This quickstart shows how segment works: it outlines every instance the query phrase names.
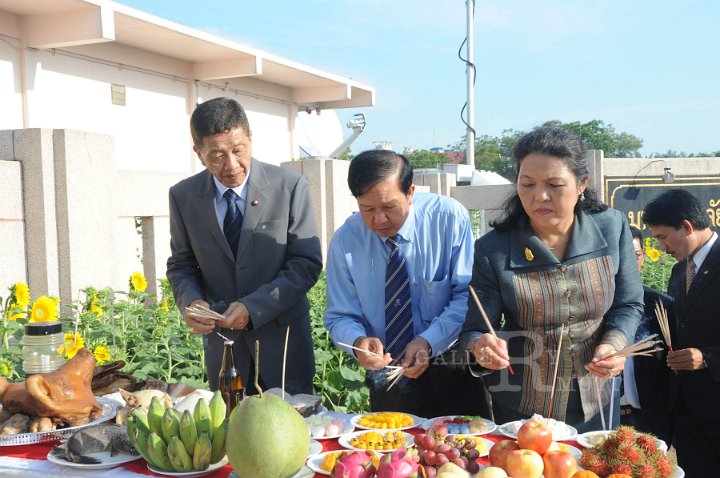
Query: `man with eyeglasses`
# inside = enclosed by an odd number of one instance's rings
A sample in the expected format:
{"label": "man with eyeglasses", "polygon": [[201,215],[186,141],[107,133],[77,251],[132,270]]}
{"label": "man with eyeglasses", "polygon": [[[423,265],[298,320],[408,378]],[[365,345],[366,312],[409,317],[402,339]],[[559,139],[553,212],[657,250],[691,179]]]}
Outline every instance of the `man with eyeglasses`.
{"label": "man with eyeglasses", "polygon": [[[211,391],[217,389],[225,336],[232,339],[236,365],[249,394],[255,393],[255,388],[248,385],[254,381],[255,341],[260,340],[259,378],[262,388],[281,387],[282,363],[286,331],[290,327],[287,353],[285,390],[292,394],[312,392],[312,382],[315,371],[307,292],[316,282],[322,268],[322,257],[308,185],[302,176],[289,170],[261,162],[252,156],[252,134],[245,111],[236,101],[226,98],[215,98],[198,105],[191,117],[190,123],[195,152],[206,169],[170,188],[171,255],[167,263],[167,273],[176,301],[191,332],[203,335],[206,363]],[[208,308],[223,315],[216,319],[201,308]]]}

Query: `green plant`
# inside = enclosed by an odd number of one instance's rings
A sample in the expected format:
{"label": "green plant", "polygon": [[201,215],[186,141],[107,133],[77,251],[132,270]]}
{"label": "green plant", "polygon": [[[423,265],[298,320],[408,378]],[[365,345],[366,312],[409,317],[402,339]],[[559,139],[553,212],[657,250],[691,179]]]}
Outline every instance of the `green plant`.
{"label": "green plant", "polygon": [[314,378],[314,386],[316,395],[321,396],[324,404],[330,410],[347,413],[357,413],[369,411],[369,394],[364,382],[365,373],[353,357],[338,349],[333,343],[323,321],[323,314],[326,308],[326,276],[324,270],[318,281],[308,294],[310,305],[312,336],[315,349],[315,356],[316,374]]}
{"label": "green plant", "polygon": [[677,262],[673,257],[659,249],[657,239],[648,237],[644,240],[645,261],[641,270],[641,275],[643,284],[654,289],[662,292],[666,292],[672,269]]}

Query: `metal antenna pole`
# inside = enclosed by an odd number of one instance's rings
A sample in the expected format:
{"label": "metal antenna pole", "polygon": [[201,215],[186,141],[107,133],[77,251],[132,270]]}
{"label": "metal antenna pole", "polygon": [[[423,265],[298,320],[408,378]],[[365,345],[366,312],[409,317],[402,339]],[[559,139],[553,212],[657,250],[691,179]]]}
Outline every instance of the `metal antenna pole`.
{"label": "metal antenna pole", "polygon": [[474,43],[474,0],[466,0],[467,10],[467,63],[466,67],[467,79],[467,113],[466,164],[474,166],[475,162],[474,157],[475,137],[474,122],[474,86],[475,74],[473,45]]}

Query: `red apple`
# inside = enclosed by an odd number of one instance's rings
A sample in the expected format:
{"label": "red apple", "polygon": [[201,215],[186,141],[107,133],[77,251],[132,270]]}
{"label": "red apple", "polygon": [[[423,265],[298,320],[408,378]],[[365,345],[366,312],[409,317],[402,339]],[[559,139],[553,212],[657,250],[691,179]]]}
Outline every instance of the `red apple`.
{"label": "red apple", "polygon": [[544,465],[542,457],[535,451],[527,449],[519,449],[512,452],[507,456],[505,470],[512,478],[540,478],[543,473]]}
{"label": "red apple", "polygon": [[489,452],[489,461],[492,466],[496,467],[505,468],[506,460],[507,456],[513,451],[520,449],[516,441],[508,439],[503,439],[492,446]]}
{"label": "red apple", "polygon": [[517,436],[517,440],[520,448],[532,450],[541,455],[547,451],[552,442],[552,430],[545,424],[539,420],[531,419],[524,423],[518,431]]}
{"label": "red apple", "polygon": [[543,455],[544,471],[544,478],[571,478],[577,468],[577,460],[568,452],[560,450],[555,451],[548,451]]}

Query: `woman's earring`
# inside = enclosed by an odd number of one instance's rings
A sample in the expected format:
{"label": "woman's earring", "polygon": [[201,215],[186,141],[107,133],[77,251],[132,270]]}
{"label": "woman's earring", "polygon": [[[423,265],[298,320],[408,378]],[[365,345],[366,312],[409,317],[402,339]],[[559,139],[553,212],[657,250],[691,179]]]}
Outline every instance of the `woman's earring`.
{"label": "woman's earring", "polygon": [[579,199],[581,202],[585,200],[585,197],[584,192],[583,190],[580,194]]}

